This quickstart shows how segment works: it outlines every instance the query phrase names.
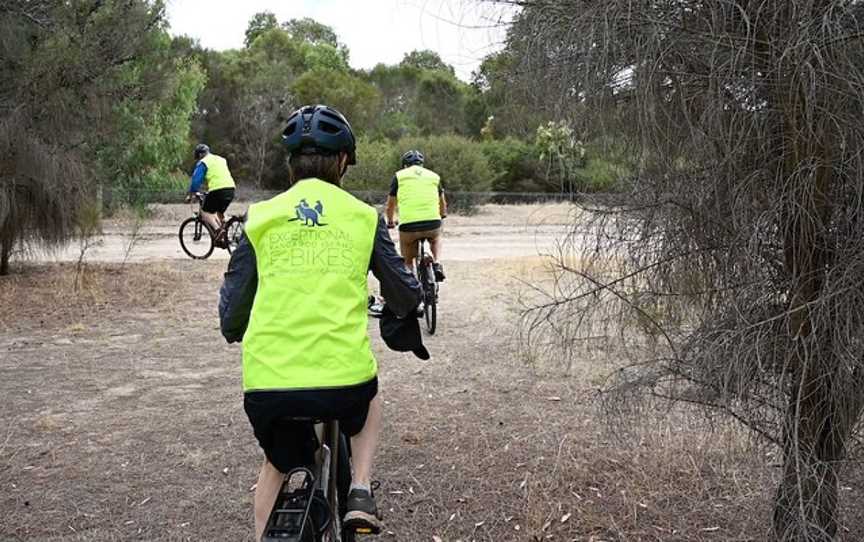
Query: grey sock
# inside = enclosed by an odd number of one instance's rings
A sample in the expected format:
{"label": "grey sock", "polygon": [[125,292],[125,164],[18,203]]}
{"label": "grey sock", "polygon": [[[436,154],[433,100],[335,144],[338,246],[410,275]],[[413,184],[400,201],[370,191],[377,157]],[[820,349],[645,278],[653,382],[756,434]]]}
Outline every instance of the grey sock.
{"label": "grey sock", "polygon": [[359,489],[363,490],[368,493],[371,494],[371,489],[369,485],[352,483],[350,487],[350,490]]}

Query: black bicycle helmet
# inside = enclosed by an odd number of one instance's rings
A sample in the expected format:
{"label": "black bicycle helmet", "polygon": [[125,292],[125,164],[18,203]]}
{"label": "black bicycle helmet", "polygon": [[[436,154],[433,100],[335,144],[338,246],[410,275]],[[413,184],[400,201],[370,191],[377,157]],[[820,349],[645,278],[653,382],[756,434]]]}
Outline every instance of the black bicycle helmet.
{"label": "black bicycle helmet", "polygon": [[211,152],[209,146],[203,143],[199,143],[194,150],[194,159],[199,160]]}
{"label": "black bicycle helmet", "polygon": [[348,121],[340,112],[327,105],[315,105],[305,106],[292,113],[282,136],[282,140],[290,153],[313,154],[334,154],[345,151],[348,155],[348,165],[356,165],[356,144],[354,134]]}
{"label": "black bicycle helmet", "polygon": [[423,165],[425,158],[421,152],[417,150],[410,150],[403,154],[401,159],[403,167],[414,165]]}

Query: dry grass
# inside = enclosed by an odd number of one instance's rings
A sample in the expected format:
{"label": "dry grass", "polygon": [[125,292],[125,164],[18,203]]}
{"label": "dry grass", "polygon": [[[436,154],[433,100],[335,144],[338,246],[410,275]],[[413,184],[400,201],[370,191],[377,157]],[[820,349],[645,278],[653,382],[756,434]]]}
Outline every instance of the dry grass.
{"label": "dry grass", "polygon": [[[12,275],[0,278],[0,304],[4,309],[0,314],[0,331],[11,332],[24,330],[35,324],[52,327],[74,326],[68,329],[83,331],[84,322],[99,322],[119,312],[141,310],[169,310],[180,300],[190,295],[188,289],[220,279],[213,268],[195,267],[194,262],[154,263],[144,265],[88,264],[77,278],[75,264],[29,265]],[[80,289],[74,286],[80,281]]]}

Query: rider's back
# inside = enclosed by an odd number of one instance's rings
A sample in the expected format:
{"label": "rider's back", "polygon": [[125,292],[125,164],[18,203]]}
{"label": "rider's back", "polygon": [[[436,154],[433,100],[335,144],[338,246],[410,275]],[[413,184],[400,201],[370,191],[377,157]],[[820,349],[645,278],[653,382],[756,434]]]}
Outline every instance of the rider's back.
{"label": "rider's back", "polygon": [[243,375],[245,391],[277,389],[308,389],[350,386],[370,381],[378,372],[367,334],[367,276],[378,220],[376,211],[335,185],[316,179],[306,179],[297,183],[289,190],[267,201],[252,205],[249,210],[246,234],[254,248],[258,271],[258,285],[247,330],[243,338]]}
{"label": "rider's back", "polygon": [[441,220],[439,204],[440,184],[440,178],[435,172],[418,165],[412,165],[396,172],[396,179],[398,186],[398,200],[400,221],[404,224],[429,221]]}
{"label": "rider's back", "polygon": [[201,160],[207,168],[206,178],[207,184],[207,188],[210,192],[228,188],[235,188],[235,182],[228,166],[227,161],[221,156],[210,153],[203,157]]}

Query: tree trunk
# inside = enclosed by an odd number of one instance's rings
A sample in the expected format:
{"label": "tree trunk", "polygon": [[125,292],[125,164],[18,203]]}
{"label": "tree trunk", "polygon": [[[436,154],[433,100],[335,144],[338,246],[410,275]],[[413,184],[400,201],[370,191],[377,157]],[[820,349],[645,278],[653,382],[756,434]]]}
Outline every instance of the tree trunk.
{"label": "tree trunk", "polygon": [[4,276],[9,274],[9,265],[11,254],[12,244],[9,242],[4,240],[0,240],[0,276]]}
{"label": "tree trunk", "polygon": [[800,377],[793,388],[787,410],[784,437],[784,473],[776,494],[773,523],[775,539],[784,542],[826,542],[834,540],[837,533],[838,479],[836,468],[844,456],[845,442],[851,430],[849,419],[838,412],[832,396],[830,369],[818,360],[802,356]]}
{"label": "tree trunk", "polygon": [[[784,248],[785,268],[791,281],[788,328],[790,342],[796,345],[792,351],[789,397],[785,416],[783,450],[784,470],[774,503],[773,527],[775,538],[782,542],[826,542],[835,540],[838,529],[838,464],[845,456],[845,444],[856,421],[846,414],[857,400],[839,392],[835,382],[839,377],[842,365],[833,350],[830,334],[814,332],[812,308],[823,294],[826,270],[832,264],[829,233],[833,209],[830,195],[834,179],[833,163],[834,139],[831,126],[810,124],[808,113],[817,107],[812,96],[798,83],[787,82],[777,88],[789,88],[790,94],[776,97],[785,113],[784,125],[779,132],[785,140],[779,146],[783,151],[782,176],[790,185],[790,203],[782,218],[781,228],[785,231]],[[818,165],[813,172],[802,172],[799,166],[811,160]],[[810,126],[807,136],[802,135],[802,126]]]}

